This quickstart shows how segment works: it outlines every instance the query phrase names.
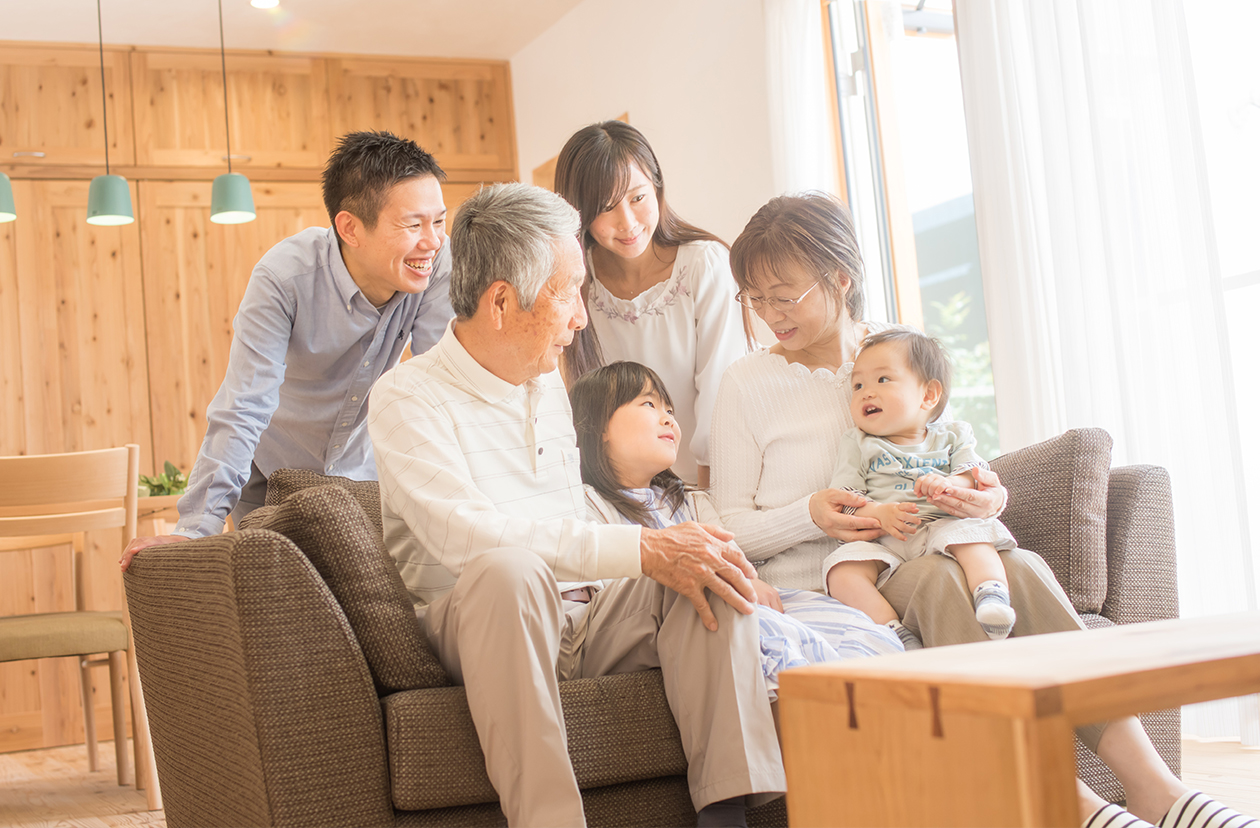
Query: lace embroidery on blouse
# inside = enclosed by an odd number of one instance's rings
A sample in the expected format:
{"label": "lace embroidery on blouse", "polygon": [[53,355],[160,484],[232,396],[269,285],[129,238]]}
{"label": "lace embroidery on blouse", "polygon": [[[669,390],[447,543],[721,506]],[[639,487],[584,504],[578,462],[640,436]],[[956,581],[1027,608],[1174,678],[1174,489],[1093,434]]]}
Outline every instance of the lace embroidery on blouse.
{"label": "lace embroidery on blouse", "polygon": [[[668,282],[665,290],[641,310],[635,310],[632,304],[635,300],[621,300],[611,295],[601,283],[596,290],[591,291],[588,297],[588,308],[598,311],[610,320],[615,319],[634,324],[642,317],[651,316],[665,316],[665,310],[676,302],[679,296],[691,297],[691,291],[683,282],[689,266],[685,265],[677,270]],[[623,311],[604,301],[603,293],[607,293],[610,299],[631,306]]]}

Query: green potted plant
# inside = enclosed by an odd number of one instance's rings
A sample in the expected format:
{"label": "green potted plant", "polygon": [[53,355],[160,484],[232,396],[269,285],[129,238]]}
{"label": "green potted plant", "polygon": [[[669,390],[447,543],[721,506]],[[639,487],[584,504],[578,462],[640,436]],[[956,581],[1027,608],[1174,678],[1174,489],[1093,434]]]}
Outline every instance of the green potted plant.
{"label": "green potted plant", "polygon": [[143,475],[139,475],[139,497],[181,495],[185,492],[188,482],[187,476],[181,472],[169,460],[164,463],[164,472],[152,477]]}

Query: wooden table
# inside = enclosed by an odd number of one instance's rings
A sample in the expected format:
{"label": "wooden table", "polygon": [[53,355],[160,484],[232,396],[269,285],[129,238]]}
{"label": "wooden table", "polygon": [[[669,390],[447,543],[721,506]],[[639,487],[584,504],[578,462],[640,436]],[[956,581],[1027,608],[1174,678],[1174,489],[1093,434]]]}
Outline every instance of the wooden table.
{"label": "wooden table", "polygon": [[1244,695],[1260,690],[1260,613],[1144,623],[923,650],[905,654],[788,670],[781,675],[780,712],[788,786],[789,823],[794,826],[1079,826],[1073,727],[1194,702]]}

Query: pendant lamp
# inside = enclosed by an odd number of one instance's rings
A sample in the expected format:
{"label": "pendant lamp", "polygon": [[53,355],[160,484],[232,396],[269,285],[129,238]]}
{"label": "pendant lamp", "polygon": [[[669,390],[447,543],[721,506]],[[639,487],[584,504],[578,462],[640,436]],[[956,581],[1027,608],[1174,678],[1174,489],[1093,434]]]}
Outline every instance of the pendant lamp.
{"label": "pendant lamp", "polygon": [[130,224],[134,221],[129,189],[124,177],[109,174],[109,149],[106,94],[100,0],[97,0],[98,12],[98,42],[100,58],[103,110],[102,124],[105,136],[105,150],[106,174],[94,178],[90,184],[87,214],[87,223],[95,225],[108,226]]}
{"label": "pendant lamp", "polygon": [[211,200],[211,221],[220,224],[237,224],[249,222],[257,218],[249,180],[245,175],[231,172],[231,163],[230,128],[228,122],[227,84],[223,27],[222,0],[218,0],[222,75],[223,81],[225,128],[227,135],[227,151],[228,173],[220,175],[213,181]]}
{"label": "pendant lamp", "polygon": [[7,174],[0,172],[0,223],[12,222],[17,218],[16,214],[15,203],[11,183]]}

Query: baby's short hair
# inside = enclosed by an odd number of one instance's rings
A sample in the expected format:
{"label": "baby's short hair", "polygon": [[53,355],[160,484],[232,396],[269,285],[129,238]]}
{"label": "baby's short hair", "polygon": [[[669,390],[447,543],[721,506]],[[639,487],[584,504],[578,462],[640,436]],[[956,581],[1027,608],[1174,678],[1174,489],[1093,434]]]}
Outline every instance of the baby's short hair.
{"label": "baby's short hair", "polygon": [[931,420],[936,420],[944,413],[950,396],[952,373],[949,357],[938,340],[912,328],[892,328],[867,336],[860,345],[863,350],[875,345],[892,343],[900,346],[912,371],[925,383],[935,380],[942,386],[941,399],[931,413]]}

